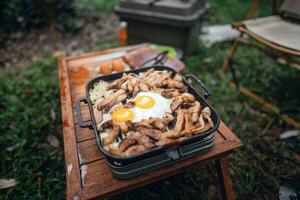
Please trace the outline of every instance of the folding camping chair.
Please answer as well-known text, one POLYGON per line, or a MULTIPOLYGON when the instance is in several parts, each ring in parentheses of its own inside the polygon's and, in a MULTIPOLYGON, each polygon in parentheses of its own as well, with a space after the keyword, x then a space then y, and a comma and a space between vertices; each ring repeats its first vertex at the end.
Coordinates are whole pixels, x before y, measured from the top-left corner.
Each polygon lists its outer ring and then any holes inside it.
POLYGON ((222 71, 225 75, 229 68, 233 77, 233 81, 230 86, 239 90, 240 93, 254 100, 267 109, 279 115, 284 121, 293 126, 298 128, 300 127, 300 123, 285 114, 280 114, 280 110, 276 107, 262 98, 245 88, 239 86, 233 65, 233 58, 240 43, 263 51, 273 57, 280 58, 300 69, 300 22, 300 0, 285 0, 282 5, 278 8, 278 2, 274 0, 272 4, 273 12, 273 16, 264 17, 255 19, 251 19, 253 16, 259 4, 259 0, 254 0, 254 1, 244 21, 238 22, 232 25, 240 34, 233 43, 229 51, 229 57, 223 62, 222 71), (251 41, 244 38, 245 34, 260 44, 252 44, 251 41))

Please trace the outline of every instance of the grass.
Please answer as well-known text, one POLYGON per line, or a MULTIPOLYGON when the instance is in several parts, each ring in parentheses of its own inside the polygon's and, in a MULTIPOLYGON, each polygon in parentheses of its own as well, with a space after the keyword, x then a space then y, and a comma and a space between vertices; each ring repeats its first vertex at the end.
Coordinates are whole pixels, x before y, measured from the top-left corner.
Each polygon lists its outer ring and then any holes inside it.
POLYGON ((98 12, 104 12, 111 11, 118 2, 118 0, 108 0, 110 1, 104 0, 75 0, 75 5, 76 5, 80 8, 86 9, 98 12))
MULTIPOLYGON (((14 178, 19 182, 16 186, 5 190, 1 190, 0 199, 63 199, 65 186, 63 148, 63 143, 61 134, 61 119, 59 99, 58 77, 55 59, 48 57, 22 69, 6 69, 0 75, 0 179, 7 178, 14 178), (59 146, 50 144, 56 137, 59 141, 59 146)), ((231 173, 236 194, 238 199, 277 199, 279 185, 286 179, 299 179, 300 171, 300 136, 286 140, 280 140, 278 136, 284 131, 292 128, 275 116, 226 86, 231 80, 230 76, 222 76, 219 71, 231 43, 218 43, 207 49, 200 45, 198 51, 186 58, 185 62, 188 67, 186 73, 194 73, 208 85, 214 93, 210 100, 220 113, 221 117, 239 137, 243 141, 245 146, 231 155, 231 173)), ((279 65, 271 58, 256 50, 241 46, 235 57, 237 73, 242 85, 249 86, 255 91, 282 108, 299 120, 299 90, 300 71, 285 65, 279 65)), ((213 164, 207 164, 132 191, 117 195, 111 199, 218 199, 217 175, 213 164)), ((219 1, 210 1, 212 12, 211 17, 206 21, 206 25, 230 23, 242 19, 250 5, 250 1, 242 2, 237 0, 219 1)), ((261 9, 257 16, 264 16, 270 13, 269 2, 262 0, 261 9)), ((100 41, 99 47, 107 47, 107 41, 103 46, 100 41)))

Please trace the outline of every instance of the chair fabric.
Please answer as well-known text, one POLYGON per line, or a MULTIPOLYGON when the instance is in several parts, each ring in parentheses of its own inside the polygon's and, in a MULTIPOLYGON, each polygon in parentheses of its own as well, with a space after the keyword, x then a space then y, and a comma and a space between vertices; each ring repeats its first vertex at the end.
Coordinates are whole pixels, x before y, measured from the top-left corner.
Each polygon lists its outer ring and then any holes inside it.
POLYGON ((291 13, 297 15, 299 18, 300 16, 300 0, 285 0, 281 6, 280 10, 284 12, 291 13))
POLYGON ((283 19, 279 16, 267 16, 269 17, 265 17, 249 20, 244 21, 245 26, 252 32, 262 38, 276 44, 281 46, 284 47, 295 50, 300 51, 300 24, 293 23, 285 20, 283 19))

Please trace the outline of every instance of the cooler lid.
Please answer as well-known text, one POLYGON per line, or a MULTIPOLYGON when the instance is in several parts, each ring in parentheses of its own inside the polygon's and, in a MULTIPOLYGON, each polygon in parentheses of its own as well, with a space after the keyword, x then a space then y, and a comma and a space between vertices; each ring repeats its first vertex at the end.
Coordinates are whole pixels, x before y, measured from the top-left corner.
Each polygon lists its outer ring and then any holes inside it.
POLYGON ((174 15, 181 16, 185 16, 192 15, 198 10, 204 6, 204 1, 200 0, 121 0, 119 4, 120 9, 121 8, 125 8, 134 10, 145 11, 150 11, 154 13, 161 13, 174 15))
POLYGON ((148 21, 162 23, 165 21, 166 23, 179 22, 186 22, 188 23, 196 20, 205 13, 208 9, 208 7, 204 0, 120 0, 119 4, 116 8, 116 12, 122 17, 132 18, 136 20, 148 21), (164 21, 158 21, 162 19, 164 21))

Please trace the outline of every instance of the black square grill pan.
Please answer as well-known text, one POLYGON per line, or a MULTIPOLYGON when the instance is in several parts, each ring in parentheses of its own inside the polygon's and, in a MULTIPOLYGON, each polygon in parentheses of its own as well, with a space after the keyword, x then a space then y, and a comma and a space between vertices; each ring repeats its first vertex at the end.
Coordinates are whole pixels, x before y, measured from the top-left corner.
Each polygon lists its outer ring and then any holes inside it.
POLYGON ((205 151, 213 146, 213 138, 215 132, 218 128, 220 123, 220 119, 218 114, 212 106, 208 103, 207 99, 211 94, 210 90, 198 79, 193 75, 187 75, 183 76, 183 82, 187 87, 189 93, 193 94, 203 107, 209 107, 211 111, 211 118, 214 124, 214 127, 200 134, 185 138, 180 143, 170 147, 156 147, 146 152, 126 157, 120 157, 112 155, 105 151, 102 145, 93 110, 93 107, 90 99, 89 92, 94 87, 94 83, 101 81, 111 82, 122 77, 124 73, 133 73, 137 74, 141 72, 144 72, 151 68, 162 71, 163 70, 171 71, 174 76, 177 72, 170 68, 165 66, 151 66, 153 67, 141 68, 119 73, 111 74, 109 75, 96 77, 88 82, 85 89, 86 93, 86 97, 78 100, 76 104, 76 107, 79 125, 83 128, 89 128, 94 130, 97 145, 99 149, 104 155, 109 165, 116 176, 120 178, 128 178, 134 176, 133 174, 138 175, 150 170, 159 168, 164 165, 178 161, 205 151), (84 122, 81 113, 81 108, 80 110, 81 103, 87 104, 88 106, 91 119, 91 123, 84 122), (205 93, 201 96, 198 91, 187 81, 187 79, 191 80, 201 86, 205 93), (163 161, 167 156, 169 161, 163 162, 163 161), (141 172, 132 172, 142 168, 141 172), (149 167, 149 165, 154 166, 156 167, 149 167))

